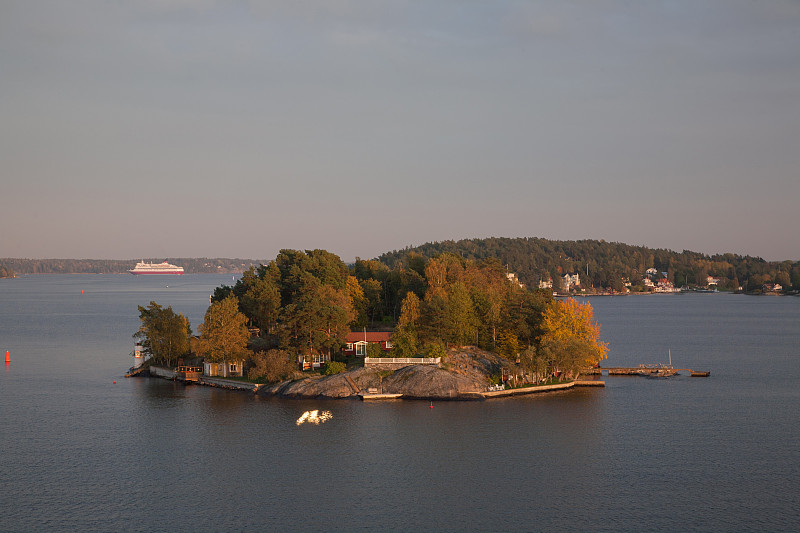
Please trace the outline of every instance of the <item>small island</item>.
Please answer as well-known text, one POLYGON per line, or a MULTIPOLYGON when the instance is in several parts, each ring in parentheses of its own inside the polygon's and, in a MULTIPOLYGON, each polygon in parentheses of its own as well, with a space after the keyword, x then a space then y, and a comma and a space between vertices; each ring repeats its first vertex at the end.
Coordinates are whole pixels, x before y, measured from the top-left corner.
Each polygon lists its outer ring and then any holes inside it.
POLYGON ((425 399, 480 399, 509 391, 537 388, 572 388, 584 372, 600 363, 607 351, 589 303, 553 298, 552 291, 527 288, 495 258, 473 261, 447 253, 428 259, 413 253, 392 268, 375 260, 358 260, 348 267, 338 256, 324 250, 284 250, 269 264, 249 268, 233 286, 219 286, 213 294, 198 335, 194 336, 187 318, 154 302, 139 308, 141 326, 134 336, 140 343, 142 356, 156 375, 177 377, 173 369, 180 365, 201 368, 209 385, 216 379, 233 380, 262 394, 290 398, 338 398, 389 395, 425 399))

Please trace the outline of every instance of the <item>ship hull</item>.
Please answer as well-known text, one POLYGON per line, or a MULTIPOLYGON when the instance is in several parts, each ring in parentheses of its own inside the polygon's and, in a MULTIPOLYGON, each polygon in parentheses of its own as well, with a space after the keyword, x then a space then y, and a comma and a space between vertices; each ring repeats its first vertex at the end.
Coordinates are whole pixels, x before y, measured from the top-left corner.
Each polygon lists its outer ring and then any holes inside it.
POLYGON ((185 273, 182 271, 141 271, 137 272, 132 270, 129 270, 130 273, 134 275, 182 275, 185 273))

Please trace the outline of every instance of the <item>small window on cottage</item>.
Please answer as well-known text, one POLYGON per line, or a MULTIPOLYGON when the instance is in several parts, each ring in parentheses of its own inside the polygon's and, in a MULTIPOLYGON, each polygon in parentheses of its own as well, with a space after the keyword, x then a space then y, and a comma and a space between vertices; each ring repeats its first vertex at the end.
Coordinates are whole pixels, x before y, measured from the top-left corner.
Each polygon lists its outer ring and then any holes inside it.
POLYGON ((346 343, 346 350, 348 351, 352 351, 353 349, 353 343, 346 343))
POLYGON ((229 364, 229 371, 232 372, 237 372, 237 363, 233 362, 229 364))
POLYGON ((393 346, 391 342, 392 341, 386 341, 385 346, 386 349, 391 349, 393 346))

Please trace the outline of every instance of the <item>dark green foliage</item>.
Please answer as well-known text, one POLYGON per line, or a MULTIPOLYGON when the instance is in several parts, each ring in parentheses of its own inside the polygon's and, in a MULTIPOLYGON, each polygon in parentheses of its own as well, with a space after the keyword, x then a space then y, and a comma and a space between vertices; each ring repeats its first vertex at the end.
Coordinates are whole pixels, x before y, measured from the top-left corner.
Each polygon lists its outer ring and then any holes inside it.
POLYGON ((216 289, 211 302, 217 302, 232 294, 239 299, 239 311, 247 317, 249 325, 259 328, 261 337, 269 346, 286 350, 294 354, 302 353, 307 355, 323 353, 329 356, 340 349, 350 328, 358 319, 357 307, 361 306, 361 300, 355 301, 358 295, 352 293, 351 289, 360 290, 358 281, 350 276, 347 266, 335 255, 323 250, 300 251, 296 250, 282 250, 270 264, 248 268, 232 287, 223 286, 216 289))
POLYGON ((171 367, 177 365, 177 359, 189 353, 189 339, 191 332, 189 321, 181 314, 176 314, 170 306, 164 308, 152 300, 147 307, 138 306, 141 324, 139 330, 132 336, 142 344, 144 354, 150 357, 155 364, 163 364, 171 367))
POLYGON ((428 346, 428 348, 426 351, 425 356, 431 358, 446 357, 446 349, 443 343, 438 342, 434 342, 428 346))
POLYGON ((336 361, 330 361, 323 365, 322 370, 322 374, 327 376, 336 374, 341 373, 346 371, 346 367, 345 363, 340 362, 336 361))
POLYGON ((380 358, 385 355, 382 349, 378 343, 372 343, 367 346, 366 353, 366 357, 373 358, 380 358))
POLYGON ((560 241, 536 238, 490 238, 428 243, 417 247, 385 253, 378 259, 389 267, 423 261, 447 253, 477 261, 489 258, 497 258, 519 277, 520 281, 530 288, 536 288, 540 280, 555 279, 566 273, 580 273, 583 288, 613 288, 619 291, 622 279, 628 279, 635 286, 640 282, 646 270, 651 267, 667 274, 667 278, 677 286, 688 285, 706 286, 706 276, 718 277, 723 282, 721 288, 736 289, 739 283, 760 290, 762 282, 775 282, 781 272, 788 274, 793 290, 800 290, 800 261, 768 262, 760 258, 727 253, 712 256, 686 250, 682 252, 594 240, 560 241), (750 277, 761 275, 759 283, 750 282, 750 277))
POLYGON ((225 299, 211 304, 205 314, 204 321, 199 328, 200 332, 199 353, 207 360, 214 362, 222 362, 247 358, 250 353, 247 347, 250 336, 246 323, 247 319, 239 310, 239 303, 237 298, 232 295, 225 299))

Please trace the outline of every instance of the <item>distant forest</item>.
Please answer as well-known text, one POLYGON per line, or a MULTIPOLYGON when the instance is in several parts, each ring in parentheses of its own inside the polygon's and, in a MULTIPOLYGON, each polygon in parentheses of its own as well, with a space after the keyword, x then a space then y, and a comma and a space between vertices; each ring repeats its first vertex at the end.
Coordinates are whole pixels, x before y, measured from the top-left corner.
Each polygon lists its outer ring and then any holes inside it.
MULTIPOLYGON (((538 238, 489 238, 434 242, 385 253, 376 259, 390 268, 409 265, 415 256, 426 259, 448 253, 474 260, 497 258, 529 288, 536 289, 540 281, 555 280, 567 274, 580 274, 580 288, 589 291, 622 290, 627 282, 635 290, 643 288, 641 284, 647 269, 654 268, 674 286, 706 287, 708 275, 720 280, 717 286, 720 290, 736 290, 741 286, 748 292, 760 292, 766 284, 779 284, 784 292, 800 291, 800 261, 769 262, 757 257, 732 254, 710 255, 689 251, 678 252, 596 240, 561 241, 538 238)), ((125 273, 136 265, 137 260, 51 259, 0 259, 0 278, 23 274, 50 273, 125 273)), ((156 258, 144 260, 155 262, 166 261, 184 267, 186 273, 241 273, 253 266, 270 263, 264 260, 213 258, 156 258)))
POLYGON ((767 284, 780 284, 783 291, 800 290, 800 261, 769 262, 757 257, 732 254, 710 255, 689 251, 678 252, 595 240, 561 241, 538 238, 489 238, 427 243, 420 246, 385 253, 377 259, 390 267, 407 261, 410 254, 418 254, 427 258, 449 253, 476 260, 492 257, 497 258, 529 288, 537 288, 540 281, 554 280, 567 274, 580 274, 581 288, 621 290, 627 280, 634 287, 640 286, 648 268, 655 268, 676 286, 706 287, 708 275, 719 279, 718 289, 723 290, 736 290, 740 285, 748 292, 759 292, 767 284))
MULTIPOLYGON (((125 260, 69 259, 22 259, 0 258, 0 277, 9 277, 13 275, 30 274, 77 274, 81 273, 111 274, 126 273, 143 259, 125 260)), ((206 258, 156 258, 142 260, 157 263, 165 261, 184 268, 185 273, 240 273, 246 270, 251 266, 257 266, 266 261, 246 259, 206 258)))

